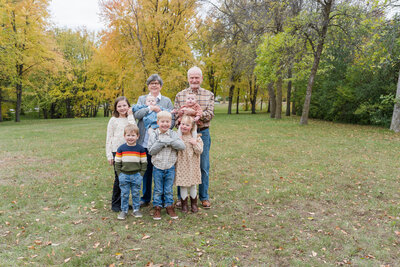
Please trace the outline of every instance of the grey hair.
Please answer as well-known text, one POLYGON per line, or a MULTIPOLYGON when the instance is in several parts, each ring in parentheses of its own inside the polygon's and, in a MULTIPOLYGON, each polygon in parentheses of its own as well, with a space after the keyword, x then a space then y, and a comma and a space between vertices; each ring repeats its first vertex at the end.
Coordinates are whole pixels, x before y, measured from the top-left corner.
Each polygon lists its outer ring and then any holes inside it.
POLYGON ((188 78, 190 74, 195 73, 200 74, 202 78, 202 75, 203 77, 201 69, 199 67, 195 66, 191 68, 190 68, 187 73, 188 78))
POLYGON ((147 87, 151 82, 156 81, 158 81, 162 87, 163 85, 163 81, 159 75, 157 74, 153 74, 147 79, 146 83, 147 87))

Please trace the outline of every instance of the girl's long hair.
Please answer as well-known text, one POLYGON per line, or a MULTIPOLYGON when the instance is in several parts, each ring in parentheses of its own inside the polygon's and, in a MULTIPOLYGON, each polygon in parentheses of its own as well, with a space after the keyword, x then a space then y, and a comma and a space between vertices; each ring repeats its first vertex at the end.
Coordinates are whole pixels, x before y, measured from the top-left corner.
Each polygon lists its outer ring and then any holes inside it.
POLYGON ((118 118, 120 115, 118 111, 117 110, 117 106, 118 102, 122 101, 126 101, 129 107, 130 107, 130 104, 128 100, 125 96, 121 96, 117 98, 116 98, 114 102, 114 108, 112 114, 114 117, 118 118))

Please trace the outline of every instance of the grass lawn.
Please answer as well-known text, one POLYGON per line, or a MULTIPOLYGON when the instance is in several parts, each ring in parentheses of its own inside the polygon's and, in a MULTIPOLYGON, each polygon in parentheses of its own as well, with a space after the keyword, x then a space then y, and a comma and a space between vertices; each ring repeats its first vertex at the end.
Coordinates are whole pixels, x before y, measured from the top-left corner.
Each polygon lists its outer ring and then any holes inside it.
POLYGON ((130 215, 126 221, 117 221, 117 214, 110 211, 110 202, 113 180, 112 168, 106 162, 104 147, 108 118, 49 120, 27 120, 20 123, 6 122, 0 124, 0 266, 33 264, 37 265, 104 266, 108 265, 221 266, 330 266, 336 265, 373 266, 398 266, 400 259, 400 136, 382 128, 339 124, 310 120, 309 126, 300 126, 298 117, 284 118, 278 121, 269 118, 268 114, 251 115, 247 113, 228 116, 220 111, 212 122, 211 173, 210 182, 211 210, 202 210, 197 214, 183 215, 178 211, 179 219, 171 221, 163 211, 161 221, 154 221, 149 214, 150 208, 144 208, 144 218, 136 219, 130 215))

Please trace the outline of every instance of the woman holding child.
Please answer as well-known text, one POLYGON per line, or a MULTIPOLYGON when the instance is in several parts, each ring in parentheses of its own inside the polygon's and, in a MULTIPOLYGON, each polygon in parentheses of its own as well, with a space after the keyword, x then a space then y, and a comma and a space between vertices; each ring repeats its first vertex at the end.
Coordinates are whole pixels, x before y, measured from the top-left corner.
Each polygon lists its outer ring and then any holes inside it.
MULTIPOLYGON (((134 113, 134 117, 138 119, 139 135, 140 133, 138 144, 142 145, 146 149, 147 157, 147 163, 148 161, 147 169, 143 177, 143 189, 142 187, 143 195, 141 198, 141 203, 144 207, 149 204, 151 200, 152 188, 152 176, 153 166, 151 162, 151 154, 150 156, 147 149, 148 137, 148 132, 145 126, 144 119, 152 112, 159 113, 163 109, 171 111, 173 108, 172 102, 168 97, 162 96, 160 92, 162 88, 163 84, 161 77, 157 74, 153 74, 147 79, 146 83, 148 87, 149 94, 143 95, 138 98, 137 105, 146 105, 146 98, 149 96, 153 96, 155 99, 155 105, 150 105, 146 108, 142 108, 138 110, 134 113)), ((174 125, 174 121, 172 121, 172 125, 174 125)))

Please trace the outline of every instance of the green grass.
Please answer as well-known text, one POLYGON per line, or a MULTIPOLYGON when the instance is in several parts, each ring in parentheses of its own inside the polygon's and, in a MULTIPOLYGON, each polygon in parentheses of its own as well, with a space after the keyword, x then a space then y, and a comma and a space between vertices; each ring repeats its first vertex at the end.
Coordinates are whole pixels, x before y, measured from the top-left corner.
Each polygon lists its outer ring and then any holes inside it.
POLYGON ((144 209, 145 216, 139 220, 129 216, 125 222, 117 221, 116 214, 109 210, 113 179, 112 168, 107 165, 104 148, 107 118, 51 120, 27 120, 20 123, 6 122, 0 124, 0 256, 0 266, 33 264, 46 265, 99 266, 114 264, 143 266, 149 263, 182 266, 318 266, 349 265, 362 266, 397 265, 400 258, 400 163, 399 159, 400 136, 382 128, 339 124, 311 120, 308 126, 300 126, 298 117, 285 117, 279 121, 271 119, 266 113, 253 115, 244 112, 238 115, 217 114, 212 123, 211 172, 210 184, 211 210, 202 210, 197 214, 181 215, 177 221, 170 221, 163 210, 161 221, 155 222, 148 214, 149 208, 144 209))

